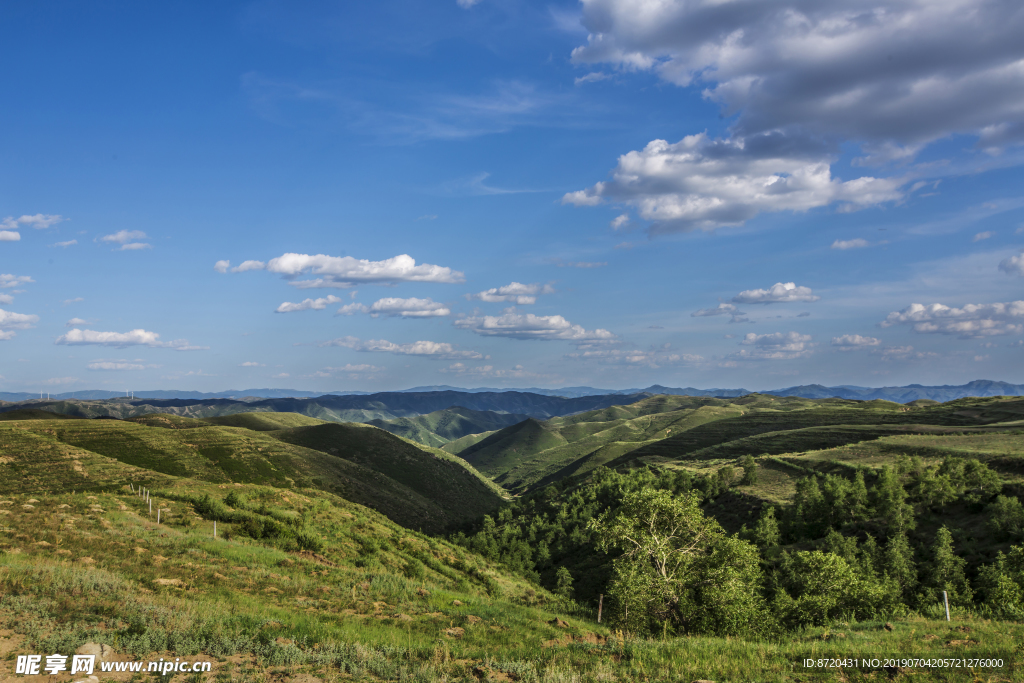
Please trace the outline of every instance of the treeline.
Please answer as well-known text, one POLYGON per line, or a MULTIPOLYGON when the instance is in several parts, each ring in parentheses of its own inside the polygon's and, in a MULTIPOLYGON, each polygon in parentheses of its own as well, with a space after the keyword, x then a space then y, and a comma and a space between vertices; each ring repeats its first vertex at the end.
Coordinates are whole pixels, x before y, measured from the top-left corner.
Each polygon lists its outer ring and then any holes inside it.
POLYGON ((1024 548, 1024 508, 1019 499, 984 462, 954 457, 933 465, 904 455, 882 469, 848 467, 840 474, 822 474, 803 467, 792 504, 762 507, 759 516, 731 535, 703 511, 725 492, 758 482, 758 461, 748 456, 709 475, 644 467, 621 474, 600 467, 585 484, 563 489, 556 485, 512 502, 471 529, 455 534, 452 540, 581 603, 595 604, 599 593, 619 624, 635 632, 739 634, 782 630, 839 619, 889 618, 914 611, 938 616, 944 590, 953 608, 1006 618, 1024 618, 1024 548), (657 535, 671 519, 675 532, 657 535))

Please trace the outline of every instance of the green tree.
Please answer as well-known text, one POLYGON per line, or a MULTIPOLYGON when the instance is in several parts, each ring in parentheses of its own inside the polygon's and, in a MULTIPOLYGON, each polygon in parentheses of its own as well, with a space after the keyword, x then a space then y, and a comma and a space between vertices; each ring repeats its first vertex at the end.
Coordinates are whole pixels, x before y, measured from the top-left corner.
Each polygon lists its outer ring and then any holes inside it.
POLYGON ((573 595, 573 578, 571 572, 564 566, 560 566, 556 574, 556 588, 554 592, 561 597, 567 599, 572 599, 573 595))
POLYGON ((898 471, 887 465, 882 468, 874 488, 875 506, 876 512, 886 523, 891 534, 912 531, 915 526, 912 506, 906 503, 907 494, 904 488, 898 471))
POLYGON ((780 542, 780 532, 775 510, 774 506, 764 506, 751 535, 753 541, 758 548, 765 552, 777 547, 780 542))
POLYGON ((738 635, 758 631, 766 626, 764 607, 760 589, 761 575, 757 550, 753 545, 727 535, 715 520, 705 517, 699 506, 699 496, 689 493, 674 498, 669 491, 648 489, 626 493, 617 512, 607 511, 589 523, 601 550, 621 549, 624 553, 615 560, 609 595, 615 599, 618 622, 630 630, 643 633, 659 630, 665 621, 676 632, 738 635))
POLYGON ((784 612, 778 616, 784 623, 791 626, 819 625, 841 617, 869 618, 899 612, 898 587, 891 581, 877 581, 865 576, 843 558, 833 553, 800 551, 786 556, 780 570, 786 597, 775 602, 784 612))
POLYGON ((905 602, 909 604, 918 584, 918 573, 912 550, 905 533, 900 532, 890 536, 885 547, 882 573, 895 581, 905 602))
POLYGON ((992 564, 981 567, 978 582, 985 605, 998 616, 1019 620, 1024 619, 1024 547, 1012 546, 1008 556, 1000 552, 996 561, 992 564))
POLYGON ((739 459, 739 464, 742 468, 744 472, 743 478, 741 480, 741 485, 753 485, 757 483, 758 479, 758 466, 752 455, 746 455, 739 459))
POLYGON ((988 523, 993 532, 1002 540, 1013 539, 1019 539, 1024 533, 1024 508, 1019 499, 1000 495, 987 508, 989 518, 988 523))
POLYGON ((923 588, 919 596, 919 604, 924 604, 942 601, 942 592, 946 591, 951 605, 965 606, 971 603, 973 594, 965 575, 966 560, 956 555, 952 535, 944 525, 938 530, 932 550, 932 561, 928 569, 923 588))

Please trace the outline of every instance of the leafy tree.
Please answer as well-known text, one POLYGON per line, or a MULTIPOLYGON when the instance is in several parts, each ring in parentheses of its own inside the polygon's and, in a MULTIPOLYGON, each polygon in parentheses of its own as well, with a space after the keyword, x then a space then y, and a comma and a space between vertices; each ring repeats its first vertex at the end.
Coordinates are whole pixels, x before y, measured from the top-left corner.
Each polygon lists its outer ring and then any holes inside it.
POLYGON ((905 602, 909 602, 918 584, 917 568, 915 563, 912 549, 905 533, 900 532, 889 537, 884 553, 881 571, 898 585, 905 602))
POLYGON ((950 604, 963 606, 971 603, 973 594, 965 575, 966 560, 955 554, 952 533, 944 526, 938 530, 932 550, 932 561, 927 573, 923 588, 919 596, 919 603, 923 604, 941 601, 943 591, 947 592, 950 604))
POLYGON ((573 578, 571 572, 565 567, 561 565, 556 573, 556 586, 555 593, 560 596, 566 599, 572 599, 573 595, 573 578))
POLYGON ((874 494, 876 514, 882 517, 891 533, 907 532, 913 530, 916 525, 914 519, 912 506, 906 503, 907 495, 900 478, 899 472, 886 464, 881 470, 873 490, 874 494))
POLYGON ((784 612, 779 616, 785 624, 792 626, 819 625, 841 617, 870 618, 899 611, 899 589, 893 581, 877 581, 865 576, 839 555, 817 551, 786 554, 780 569, 786 597, 775 603, 784 612))
POLYGON ((741 485, 752 485, 757 483, 758 479, 758 466, 752 455, 746 455, 739 459, 739 464, 742 468, 744 472, 743 478, 741 480, 741 485))
POLYGON ((984 599, 984 604, 998 616, 1020 620, 1024 618, 1024 547, 1012 546, 1008 556, 1000 552, 995 563, 984 566, 979 570, 979 583, 984 599))
POLYGON ((993 532, 1001 539, 1019 539, 1024 533, 1024 508, 1019 499, 1000 495, 996 497, 995 501, 988 506, 987 511, 989 515, 988 523, 993 532))
POLYGON ((751 539, 759 549, 763 552, 776 548, 779 544, 780 540, 780 532, 775 510, 774 506, 764 506, 757 522, 751 534, 751 539))
POLYGON ((756 631, 765 626, 763 601, 760 596, 761 575, 757 550, 749 543, 727 536, 716 521, 705 517, 699 506, 699 497, 691 493, 676 497, 663 490, 641 490, 627 493, 618 511, 604 513, 590 522, 589 527, 599 539, 598 546, 601 550, 621 549, 624 553, 614 561, 614 572, 609 594, 616 600, 618 621, 631 630, 646 633, 666 622, 678 633, 738 634, 756 631))

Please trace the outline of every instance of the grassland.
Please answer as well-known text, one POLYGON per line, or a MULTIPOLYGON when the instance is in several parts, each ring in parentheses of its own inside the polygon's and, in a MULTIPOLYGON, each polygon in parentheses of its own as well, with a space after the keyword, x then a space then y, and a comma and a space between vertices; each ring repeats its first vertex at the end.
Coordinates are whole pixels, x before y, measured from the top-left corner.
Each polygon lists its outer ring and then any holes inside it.
MULTIPOLYGON (((10 475, 0 480, 0 492, 16 492, 28 481, 44 492, 48 485, 60 490, 103 489, 117 470, 116 462, 137 468, 131 479, 150 486, 154 477, 187 477, 209 482, 262 484, 283 488, 320 488, 373 508, 411 528, 437 532, 475 518, 495 508, 503 500, 495 487, 451 455, 427 452, 398 437, 373 427, 316 422, 312 425, 267 431, 217 425, 181 416, 148 415, 130 420, 11 420, 0 423, 0 449, 9 461, 5 466, 10 475)), ((230 418, 260 428, 310 423, 311 417, 276 413, 230 418)))

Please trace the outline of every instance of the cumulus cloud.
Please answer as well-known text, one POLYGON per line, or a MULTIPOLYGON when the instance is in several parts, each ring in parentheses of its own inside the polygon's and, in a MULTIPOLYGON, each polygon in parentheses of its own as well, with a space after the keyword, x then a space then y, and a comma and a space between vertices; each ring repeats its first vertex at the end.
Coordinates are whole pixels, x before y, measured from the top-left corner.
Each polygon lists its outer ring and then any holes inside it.
POLYGON ((749 333, 745 335, 740 344, 751 347, 729 355, 728 359, 739 360, 788 360, 808 356, 812 351, 811 336, 794 332, 782 333, 759 334, 749 333))
POLYGON ((362 340, 353 336, 347 336, 322 343, 321 346, 331 346, 342 347, 365 352, 380 352, 445 360, 480 360, 490 358, 478 352, 458 349, 455 345, 445 342, 419 341, 403 344, 398 344, 385 340, 362 340))
POLYGON ((0 304, 4 304, 8 305, 13 303, 14 299, 12 295, 0 293, 0 304))
POLYGON ((884 328, 903 324, 910 325, 916 333, 954 335, 964 339, 1024 333, 1024 301, 1013 302, 985 304, 968 304, 960 308, 950 307, 937 303, 926 305, 915 303, 900 311, 890 313, 879 325, 884 328))
POLYGON ((983 232, 976 233, 972 239, 973 242, 976 242, 988 239, 995 235, 995 233, 991 231, 985 231, 983 232))
POLYGON ((508 302, 520 305, 528 305, 536 303, 537 296, 554 293, 554 288, 549 285, 533 284, 524 284, 517 282, 513 282, 508 285, 496 288, 492 288, 472 295, 467 295, 467 298, 476 299, 489 303, 508 302))
POLYGON ((160 334, 142 329, 136 329, 125 333, 84 330, 75 328, 57 338, 54 343, 58 345, 96 345, 122 348, 130 346, 145 346, 153 348, 169 348, 177 350, 198 350, 208 348, 190 345, 187 340, 181 339, 168 342, 159 341, 160 334))
POLYGON ((579 64, 608 63, 624 69, 654 70, 665 80, 680 85, 705 84, 705 97, 721 104, 726 114, 739 114, 735 129, 743 135, 766 130, 797 129, 813 136, 861 140, 870 163, 907 158, 927 142, 956 133, 976 134, 986 146, 1024 139, 1024 71, 1023 15, 1016 4, 993 0, 930 2, 877 0, 868 6, 858 0, 812 3, 788 0, 748 3, 690 2, 647 2, 643 0, 583 0, 583 24, 590 32, 588 44, 574 49, 572 59, 579 64))
POLYGON ((37 229, 46 229, 67 219, 59 215, 52 215, 36 214, 34 215, 23 215, 18 218, 8 217, 0 222, 0 226, 11 229, 17 229, 22 226, 30 226, 37 229))
POLYGON ((342 315, 352 315, 356 313, 367 313, 374 317, 378 317, 382 315, 389 317, 410 317, 415 318, 447 316, 451 314, 451 310, 443 304, 430 299, 389 297, 380 299, 369 306, 357 303, 348 304, 338 309, 337 314, 342 315))
POLYGON ((881 340, 873 337, 863 336, 855 334, 849 335, 850 334, 832 338, 831 345, 843 351, 867 348, 877 347, 881 344, 881 340))
POLYGON ((581 343, 588 342, 606 342, 615 340, 616 336, 607 330, 599 329, 591 331, 585 330, 582 326, 573 324, 560 315, 540 316, 528 313, 520 313, 514 308, 508 308, 499 316, 471 316, 456 321, 455 326, 485 336, 497 336, 520 339, 563 340, 581 343))
POLYGON ((766 289, 756 289, 742 291, 731 300, 735 303, 756 304, 786 303, 797 302, 814 302, 821 298, 813 294, 810 288, 802 286, 798 286, 793 282, 777 283, 766 289))
MULTIPOLYGON (((464 274, 447 267, 428 264, 417 264, 411 256, 404 254, 380 261, 330 256, 322 254, 312 255, 293 253, 286 253, 265 263, 253 260, 245 262, 230 271, 264 270, 283 275, 294 286, 301 289, 316 288, 348 288, 360 283, 377 284, 391 284, 402 282, 460 283, 464 281, 464 274), (295 280, 305 274, 320 276, 309 280, 295 280)), ((226 269, 230 262, 220 261, 217 265, 223 264, 226 269)))
POLYGON ((870 246, 870 244, 866 239, 859 238, 848 240, 835 240, 831 246, 831 249, 844 250, 863 248, 870 246))
POLYGON ((230 260, 218 260, 214 265, 214 271, 221 273, 226 273, 230 265, 230 260))
POLYGON ((342 299, 333 295, 314 299, 308 298, 298 303, 284 302, 278 306, 275 312, 280 313, 286 313, 310 310, 322 310, 329 305, 340 303, 342 299))
POLYGON ((39 320, 38 315, 14 313, 0 308, 0 340, 9 340, 15 336, 14 330, 22 330, 32 328, 39 320))
POLYGON ((719 303, 717 307, 705 309, 700 309, 691 313, 691 317, 707 317, 725 315, 742 315, 742 314, 735 305, 727 303, 719 303))
POLYGON ((1007 258, 999 264, 999 269, 1004 272, 1011 275, 1018 275, 1024 278, 1024 251, 1021 254, 1007 258))
POLYGON ((903 180, 867 177, 844 181, 832 177, 829 156, 817 145, 791 140, 776 131, 745 138, 711 139, 704 133, 688 136, 674 145, 662 140, 653 140, 642 150, 621 155, 610 180, 599 182, 587 189, 568 193, 561 198, 564 205, 591 206, 607 201, 633 206, 643 219, 653 222, 649 232, 656 234, 695 230, 712 230, 725 226, 738 225, 762 212, 803 211, 840 201, 848 211, 900 199, 903 180))
POLYGON ((11 274, 0 274, 0 288, 13 288, 25 284, 34 283, 34 280, 29 276, 19 276, 11 274))
POLYGON ((65 327, 86 326, 92 324, 88 321, 77 317, 74 317, 68 321, 65 325, 65 327))
POLYGON ((21 237, 19 232, 6 230, 0 230, 0 241, 20 241, 21 237))

